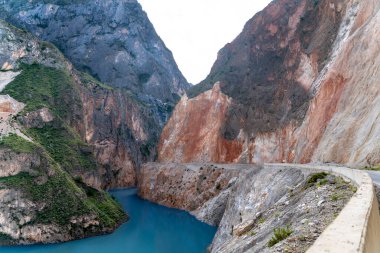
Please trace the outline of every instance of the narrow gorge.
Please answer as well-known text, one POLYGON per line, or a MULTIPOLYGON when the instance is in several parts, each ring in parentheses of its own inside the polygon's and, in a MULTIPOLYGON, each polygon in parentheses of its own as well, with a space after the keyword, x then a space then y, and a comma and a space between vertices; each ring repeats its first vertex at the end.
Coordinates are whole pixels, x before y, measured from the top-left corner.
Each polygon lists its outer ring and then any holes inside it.
MULTIPOLYGON (((197 85, 189 84, 179 69, 172 54, 157 33, 137 0, 31 0, 27 1, 7 0, 0 3, 0 246, 60 243, 88 238, 84 240, 36 248, 42 252, 68 252, 70 246, 81 251, 92 244, 91 252, 178 253, 205 251, 215 253, 262 252, 315 252, 316 242, 347 207, 351 208, 353 199, 369 197, 361 195, 365 187, 373 192, 372 181, 366 185, 350 175, 339 173, 339 168, 379 170, 380 161, 380 2, 376 0, 275 0, 248 21, 239 35, 219 51, 217 59, 207 77, 197 85), (172 241, 172 245, 163 245, 162 237, 172 241), (87 238, 112 233, 106 237, 87 238)), ((372 240, 378 235, 364 231, 362 235, 373 249, 380 249, 372 240)), ((380 221, 377 202, 366 216, 380 221)), ((348 236, 345 244, 355 245, 356 241, 348 236)), ((353 228, 346 233, 354 235, 359 229, 353 228)), ((366 224, 371 230, 379 224, 366 224)), ((6 253, 14 248, 0 248, 6 253)), ((377 252, 369 249, 354 252, 377 252)))

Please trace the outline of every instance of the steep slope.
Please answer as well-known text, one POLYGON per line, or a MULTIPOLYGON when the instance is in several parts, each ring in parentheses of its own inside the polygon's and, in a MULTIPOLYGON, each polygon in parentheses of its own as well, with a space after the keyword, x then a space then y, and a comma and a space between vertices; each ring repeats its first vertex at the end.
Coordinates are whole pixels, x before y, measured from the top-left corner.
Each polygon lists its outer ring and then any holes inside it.
POLYGON ((378 38, 379 2, 371 0, 359 1, 339 0, 333 1, 279 0, 273 2, 249 21, 242 32, 235 40, 220 51, 218 58, 206 80, 189 91, 190 99, 185 98, 179 103, 161 136, 159 155, 159 160, 183 162, 195 161, 230 162, 308 162, 313 161, 342 163, 359 167, 372 166, 380 163, 380 145, 377 138, 380 130, 379 123, 380 111, 378 105, 380 87, 376 81, 380 76, 378 52, 380 48, 379 44, 375 42, 378 38), (191 115, 196 115, 195 109, 204 104, 213 104, 203 113, 212 115, 213 120, 200 119, 196 123, 214 131, 200 131, 196 128, 189 126, 187 122, 195 122, 191 115), (209 95, 214 84, 220 87, 222 100, 209 95), (194 142, 183 143, 182 136, 190 136, 194 142), (179 157, 169 150, 175 150, 179 157), (219 115, 211 112, 217 110, 219 115))
POLYGON ((176 103, 189 85, 179 70, 170 52, 156 33, 152 25, 136 0, 109 1, 65 1, 49 0, 15 1, 0 2, 0 17, 18 27, 28 30, 41 39, 54 43, 81 73, 74 78, 88 84, 86 89, 78 87, 83 106, 83 121, 75 127, 83 139, 93 145, 98 164, 102 165, 103 179, 99 180, 89 177, 88 181, 92 180, 94 185, 106 187, 122 187, 135 185, 136 177, 135 172, 143 162, 154 160, 157 154, 156 149, 163 126, 169 118, 176 103))
POLYGON ((157 34, 137 0, 105 1, 79 0, 81 1, 67 0, 63 1, 57 0, 43 0, 23 1, 11 0, 0 3, 0 17, 17 26, 25 28, 42 39, 54 43, 79 70, 87 72, 101 81, 114 87, 127 87, 131 90, 140 93, 148 102, 150 96, 159 100, 164 103, 172 103, 178 101, 178 95, 183 94, 188 85, 178 68, 171 53, 157 34))
POLYGON ((2 70, 14 70, 0 73, 9 84, 2 93, 9 94, 19 101, 27 104, 23 120, 25 127, 33 131, 33 135, 45 143, 56 156, 66 161, 73 159, 66 155, 66 148, 71 147, 72 152, 79 155, 73 164, 68 162, 71 171, 75 174, 81 175, 85 181, 97 188, 108 187, 134 186, 136 178, 135 171, 141 161, 154 159, 155 149, 154 144, 159 135, 158 119, 149 115, 158 114, 155 110, 141 102, 129 90, 119 89, 114 89, 99 82, 87 75, 74 70, 54 46, 45 42, 39 43, 36 38, 24 31, 13 28, 1 21, 0 57, 2 70), (59 117, 52 117, 46 122, 39 116, 44 108, 50 110, 55 109, 59 117), (67 135, 81 143, 86 142, 91 145, 79 145, 65 142, 67 135), (82 157, 92 157, 92 152, 96 158, 84 163, 82 157), (51 135, 57 138, 50 138, 51 135))
POLYGON ((340 177, 313 169, 300 169, 290 165, 286 168, 275 164, 259 166, 250 164, 204 164, 150 163, 144 165, 139 172, 139 196, 145 199, 171 207, 179 208, 189 211, 199 219, 210 224, 218 226, 217 232, 210 247, 208 252, 227 252, 231 253, 246 252, 306 252, 328 225, 332 222, 358 189, 355 185, 340 177), (289 237, 276 240, 273 230, 281 228, 291 231, 289 237))
POLYGON ((0 218, 0 244, 21 244, 61 242, 111 232, 127 218, 121 207, 106 193, 83 183, 81 177, 89 174, 101 178, 90 146, 81 140, 74 128, 78 127, 82 109, 80 96, 76 88, 80 83, 75 83, 74 74, 70 74, 70 65, 58 50, 48 43, 38 41, 35 37, 0 20, 0 64, 2 68, 0 75, 4 86, 0 96, 0 113, 1 117, 0 128, 0 193, 1 197, 0 218))

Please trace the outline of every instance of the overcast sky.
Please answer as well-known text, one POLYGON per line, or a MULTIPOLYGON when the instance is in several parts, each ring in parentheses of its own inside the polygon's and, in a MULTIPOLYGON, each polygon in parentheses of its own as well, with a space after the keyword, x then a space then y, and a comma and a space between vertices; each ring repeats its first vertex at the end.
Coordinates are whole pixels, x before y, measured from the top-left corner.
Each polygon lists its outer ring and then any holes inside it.
POLYGON ((246 22, 257 12, 263 9, 271 0, 139 0, 143 8, 147 13, 157 32, 164 41, 166 45, 173 53, 176 61, 180 69, 189 82, 196 84, 205 78, 209 72, 217 56, 217 52, 226 44, 234 39, 242 30, 246 22))

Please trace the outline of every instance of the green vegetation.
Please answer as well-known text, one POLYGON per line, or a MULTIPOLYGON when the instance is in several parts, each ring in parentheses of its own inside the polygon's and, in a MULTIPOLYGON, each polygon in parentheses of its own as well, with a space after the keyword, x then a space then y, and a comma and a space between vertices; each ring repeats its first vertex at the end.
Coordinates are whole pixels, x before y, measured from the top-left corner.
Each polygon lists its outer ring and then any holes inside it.
POLYGON ((309 187, 317 183, 317 187, 318 187, 328 182, 327 181, 325 178, 325 177, 329 175, 328 173, 324 172, 319 172, 321 173, 317 173, 313 174, 308 178, 307 183, 309 187))
POLYGON ((343 190, 348 188, 350 190, 354 193, 358 192, 357 191, 357 187, 354 185, 347 182, 341 177, 336 177, 335 180, 335 188, 338 189, 343 189, 343 190))
POLYGON ((262 217, 258 220, 258 224, 262 224, 266 221, 264 217, 262 217))
POLYGON ((31 153, 35 151, 37 147, 37 145, 15 134, 10 134, 10 135, 3 137, 0 141, 0 147, 5 147, 9 148, 18 153, 31 153))
POLYGON ((95 210, 99 218, 105 226, 112 227, 114 227, 121 220, 122 220, 125 215, 123 210, 121 206, 107 193, 101 193, 97 191, 96 195, 89 198, 89 201, 87 201, 87 205, 95 210))
POLYGON ((10 236, 6 234, 2 233, 0 233, 0 242, 8 242, 13 241, 13 238, 10 236))
POLYGON ((380 167, 376 167, 372 168, 365 168, 366 170, 379 171, 380 171, 380 167))
POLYGON ((64 118, 68 116, 69 110, 73 104, 80 104, 79 95, 74 90, 74 81, 66 71, 50 68, 37 64, 26 65, 28 64, 22 64, 21 66, 22 72, 9 84, 6 87, 1 93, 4 94, 8 94, 15 99, 26 104, 23 112, 31 112, 46 107, 55 113, 59 117, 64 118))
POLYGON ((357 187, 351 184, 350 183, 349 188, 353 193, 356 193, 357 191, 357 187))
POLYGON ((68 125, 64 123, 64 119, 72 117, 72 112, 81 108, 80 98, 75 89, 73 78, 66 71, 47 67, 37 64, 28 65, 21 64, 22 72, 3 90, 2 94, 8 94, 17 100, 26 104, 23 113, 34 111, 45 107, 49 108, 55 117, 54 123, 46 125, 41 128, 35 128, 29 129, 27 134, 31 136, 35 141, 40 143, 45 148, 55 161, 61 164, 65 169, 69 171, 81 169, 96 169, 96 164, 89 148, 80 138, 68 125))
POLYGON ((308 180, 307 179, 307 183, 311 184, 316 183, 319 179, 323 179, 329 174, 325 172, 319 172, 321 173, 316 173, 310 176, 308 180))
POLYGON ((318 188, 328 183, 328 180, 326 179, 320 179, 322 180, 318 181, 316 185, 318 188))
POLYGON ((81 140, 79 136, 71 129, 67 126, 64 125, 59 127, 57 126, 52 126, 46 125, 41 128, 33 128, 28 130, 29 135, 43 146, 51 156, 51 157, 68 171, 78 170, 79 169, 92 170, 96 170, 96 163, 89 146, 81 140))
POLYGON ((294 231, 288 226, 286 226, 286 227, 274 229, 274 234, 271 239, 270 239, 268 243, 268 247, 271 247, 290 236, 294 231))
POLYGON ((343 199, 341 198, 343 197, 337 194, 333 194, 331 197, 331 200, 335 202, 339 200, 339 199, 343 199))
POLYGON ((81 72, 80 75, 82 82, 86 84, 92 83, 98 86, 107 90, 113 90, 113 87, 110 86, 99 81, 89 74, 84 72, 81 72))
POLYGON ((334 192, 331 196, 331 201, 346 200, 351 197, 351 195, 350 191, 354 193, 356 193, 357 189, 358 188, 354 185, 350 183, 345 181, 342 177, 335 177, 334 183, 335 187, 335 191, 334 192))
POLYGON ((121 207, 106 193, 93 189, 92 196, 88 196, 84 190, 76 185, 69 175, 61 170, 55 164, 54 169, 55 174, 47 179, 47 182, 43 184, 36 184, 36 178, 26 173, 21 173, 15 176, 0 178, 0 183, 12 188, 21 189, 33 201, 46 203, 45 208, 38 213, 37 218, 30 223, 41 223, 45 224, 54 223, 61 225, 65 225, 69 224, 72 217, 77 217, 83 215, 97 214, 102 226, 113 227, 124 217, 124 213, 121 207))
POLYGON ((23 192, 27 198, 36 203, 45 203, 44 208, 37 213, 37 217, 29 223, 34 223, 68 225, 73 217, 93 215, 97 216, 101 227, 113 227, 122 221, 125 217, 122 207, 107 193, 99 191, 84 184, 80 178, 75 180, 66 172, 79 171, 85 169, 96 170, 96 163, 91 149, 69 125, 75 112, 81 109, 79 93, 76 89, 74 80, 68 72, 35 64, 29 65, 21 64, 22 72, 3 90, 2 94, 8 94, 17 100, 26 104, 23 114, 47 107, 54 115, 54 120, 38 127, 27 129, 25 134, 31 137, 36 144, 29 142, 14 134, 4 137, 0 142, 0 146, 7 147, 21 153, 33 153, 39 147, 42 161, 40 168, 34 168, 36 174, 21 173, 11 177, 0 178, 0 186, 14 188, 23 192))

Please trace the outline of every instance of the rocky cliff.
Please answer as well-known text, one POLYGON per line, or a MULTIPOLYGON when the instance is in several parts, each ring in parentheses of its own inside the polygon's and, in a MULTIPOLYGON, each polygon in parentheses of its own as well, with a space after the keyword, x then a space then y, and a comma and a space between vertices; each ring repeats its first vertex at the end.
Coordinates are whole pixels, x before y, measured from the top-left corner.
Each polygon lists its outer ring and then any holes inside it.
POLYGON ((127 217, 120 206, 106 193, 87 186, 80 181, 76 181, 38 145, 14 134, 2 138, 0 145, 0 165, 2 172, 0 183, 1 206, 0 211, 0 245, 47 243, 55 243, 109 233, 121 224, 127 217))
POLYGON ((178 68, 171 53, 157 34, 137 0, 105 1, 77 0, 41 0, 25 1, 11 0, 0 3, 0 17, 19 27, 25 28, 43 40, 49 41, 56 45, 75 66, 78 70, 87 72, 102 82, 114 87, 127 87, 131 90, 138 93, 148 101, 153 97, 164 103, 173 103, 178 100, 178 96, 183 94, 188 85, 178 68))
POLYGON ((178 164, 172 163, 168 164, 148 163, 143 166, 138 174, 138 192, 139 196, 159 204, 192 212, 197 218, 207 223, 215 226, 218 225, 223 215, 231 187, 233 186, 239 175, 242 169, 246 169, 246 166, 240 167, 221 166, 209 164, 178 164))
POLYGON ((179 208, 189 211, 199 219, 213 225, 217 225, 218 229, 209 252, 305 252, 332 221, 356 191, 356 187, 342 178, 322 172, 292 168, 286 169, 279 168, 275 165, 262 167, 253 165, 231 164, 164 164, 150 163, 143 166, 138 176, 139 195, 144 198, 167 206, 179 208), (284 229, 290 234, 279 240, 274 233, 273 229, 284 229))
POLYGON ((293 162, 299 163, 312 162, 332 162, 346 164, 357 167, 372 166, 380 164, 379 119, 379 111, 380 88, 376 80, 380 77, 378 52, 380 47, 376 41, 378 36, 380 14, 378 1, 321 0, 315 1, 278 0, 273 2, 261 12, 255 15, 246 25, 242 33, 231 43, 221 50, 209 76, 200 84, 190 89, 187 97, 183 97, 162 133, 159 148, 159 161, 196 162, 293 162), (201 126, 202 130, 195 126, 194 121, 201 126))
POLYGON ((94 148, 81 138, 87 131, 81 89, 91 92, 91 85, 95 85, 95 81, 83 82, 80 75, 54 46, 45 42, 41 42, 35 37, 0 20, 0 75, 2 83, 0 99, 0 171, 0 193, 1 197, 0 218, 0 244, 22 244, 62 242, 111 232, 127 218, 121 207, 106 193, 98 189, 107 182, 103 170, 108 168, 97 164, 96 158, 93 154, 94 148))
MULTIPOLYGON (((141 7, 135 0, 111 1, 4 1, 0 3, 0 17, 16 26, 31 32, 41 39, 53 42, 73 64, 80 71, 69 70, 75 83, 84 84, 76 86, 76 98, 81 106, 70 111, 76 116, 69 123, 91 147, 98 162, 100 178, 96 175, 85 175, 86 181, 97 187, 121 187, 134 186, 136 182, 136 171, 143 162, 151 161, 156 158, 156 148, 162 128, 168 119, 176 103, 188 85, 178 68, 171 53, 166 47, 155 31, 141 7)), ((2 59, 3 69, 10 69, 15 62, 11 59, 2 59)), ((17 56, 14 49, 10 49, 9 55, 16 59, 24 55, 17 56)), ((46 62, 52 57, 48 56, 46 62)))

